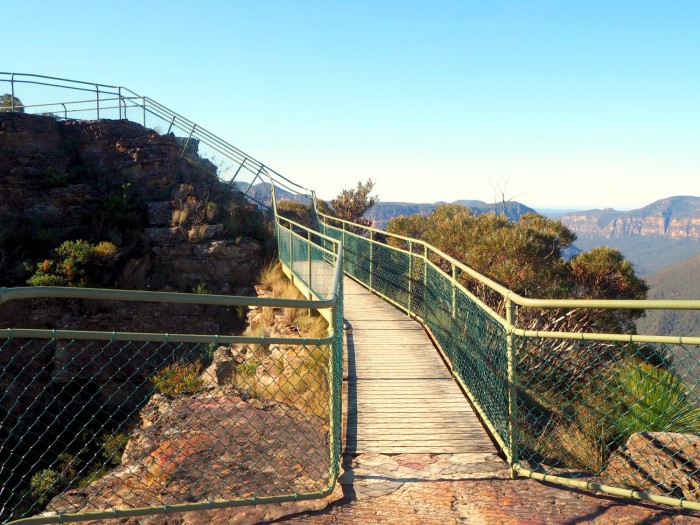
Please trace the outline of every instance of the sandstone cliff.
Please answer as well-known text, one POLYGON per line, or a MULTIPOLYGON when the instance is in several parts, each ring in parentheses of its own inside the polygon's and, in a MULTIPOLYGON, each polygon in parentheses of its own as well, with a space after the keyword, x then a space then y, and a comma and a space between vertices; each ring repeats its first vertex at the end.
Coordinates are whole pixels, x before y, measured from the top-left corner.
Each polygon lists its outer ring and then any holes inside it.
MULTIPOLYGON (((204 159, 195 166, 181 158, 178 137, 160 134, 129 121, 61 121, 50 117, 0 112, 0 286, 24 286, 37 268, 51 267, 62 242, 80 240, 95 244, 103 242, 114 248, 108 263, 93 267, 90 286, 192 292, 194 287, 203 292, 254 295, 253 284, 266 257, 268 227, 264 213, 217 179, 215 167, 204 159)), ((0 462, 0 521, 5 519, 20 490, 28 490, 33 475, 46 469, 72 471, 75 478, 88 474, 87 453, 99 456, 101 441, 117 431, 123 432, 154 391, 150 378, 158 369, 183 359, 209 359, 206 345, 90 341, 80 346, 69 340, 41 340, 15 337, 0 340, 0 462), (58 468, 59 453, 69 458, 58 468)), ((238 333, 244 325, 243 312, 221 308, 166 304, 34 299, 0 304, 1 328, 38 328, 141 332, 227 334, 238 333)), ((231 410, 253 410, 240 404, 231 410)), ((30 505, 25 498, 19 507, 30 505)))
POLYGON ((700 240, 700 197, 676 196, 657 201, 640 209, 622 212, 611 209, 574 212, 564 214, 561 218, 562 222, 580 238, 587 237, 621 238, 632 236, 652 236, 680 240, 688 239, 700 240))
MULTIPOLYGON (((212 292, 233 293, 253 281, 263 258, 264 229, 261 212, 217 179, 215 166, 204 159, 195 166, 181 158, 178 138, 172 135, 162 135, 129 121, 61 121, 48 117, 16 113, 0 113, 0 286, 22 286, 31 274, 31 265, 51 257, 52 252, 64 240, 83 239, 92 242, 109 241, 117 247, 116 264, 102 272, 98 286, 189 291, 200 283, 212 292)), ((187 147, 197 148, 193 140, 187 147)))

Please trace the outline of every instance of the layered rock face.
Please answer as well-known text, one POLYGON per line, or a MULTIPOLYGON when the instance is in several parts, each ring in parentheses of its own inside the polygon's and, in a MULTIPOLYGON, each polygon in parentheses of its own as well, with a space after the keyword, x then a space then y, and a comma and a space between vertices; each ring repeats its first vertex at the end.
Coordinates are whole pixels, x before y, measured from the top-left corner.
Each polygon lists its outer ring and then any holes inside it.
POLYGON ((626 212, 621 212, 610 209, 568 213, 560 217, 563 223, 580 237, 602 236, 608 238, 618 238, 632 236, 654 236, 680 240, 685 239, 700 240, 700 198, 679 196, 660 200, 643 208, 626 212))
POLYGON ((252 239, 238 223, 249 224, 251 215, 259 215, 257 208, 245 203, 241 196, 218 181, 214 165, 204 159, 195 166, 180 158, 179 139, 172 135, 162 135, 129 121, 58 121, 49 117, 16 113, 0 113, 0 285, 22 286, 29 275, 23 263, 43 260, 64 240, 81 238, 92 242, 109 241, 118 246, 121 275, 106 276, 100 286, 191 291, 194 286, 203 283, 209 291, 253 293, 251 289, 241 290, 256 277, 264 255, 260 237, 252 239))
MULTIPOLYGON (((117 248, 111 266, 101 268, 91 286, 174 291, 254 295, 253 284, 266 257, 264 215, 216 178, 215 167, 203 159, 196 167, 180 157, 178 137, 160 134, 128 121, 59 121, 49 117, 16 113, 0 113, 0 286, 23 286, 42 261, 55 258, 56 248, 66 240, 82 239, 91 243, 108 242, 117 248)), ((63 467, 73 470, 88 450, 99 455, 99 440, 124 426, 148 401, 154 387, 148 379, 160 368, 181 359, 206 358, 206 345, 96 341, 47 340, 15 337, 0 339, 0 436, 0 473, 5 481, 0 490, 0 522, 21 491, 28 490, 32 476, 46 468, 59 472, 57 455, 64 452, 73 458, 63 467)), ((1 328, 30 328, 134 332, 236 334, 245 326, 242 312, 212 307, 171 304, 35 299, 0 304, 1 328)), ((251 411, 247 405, 233 404, 230 413, 251 411)))

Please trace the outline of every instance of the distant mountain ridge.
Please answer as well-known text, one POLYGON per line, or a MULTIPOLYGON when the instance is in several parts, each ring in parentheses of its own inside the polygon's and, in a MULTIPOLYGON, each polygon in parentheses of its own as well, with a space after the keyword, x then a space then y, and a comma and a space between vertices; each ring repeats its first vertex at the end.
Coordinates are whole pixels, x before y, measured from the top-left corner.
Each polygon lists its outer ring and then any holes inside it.
MULTIPOLYGON (((389 221, 395 217, 405 215, 419 214, 428 215, 439 205, 446 203, 442 201, 431 203, 380 202, 364 215, 374 222, 375 228, 384 229, 389 221)), ((456 200, 453 204, 460 204, 469 208, 476 214, 493 213, 493 212, 504 213, 510 219, 515 221, 519 219, 521 215, 530 212, 535 212, 535 210, 523 204, 516 201, 511 201, 503 203, 488 203, 478 200, 456 200)))
POLYGON ((601 237, 609 239, 637 236, 646 236, 665 237, 676 240, 690 239, 695 240, 700 240, 700 197, 686 196, 675 196, 656 201, 642 208, 628 211, 618 211, 611 209, 579 211, 552 215, 553 218, 558 218, 581 239, 587 237, 601 237))
MULTIPOLYGON (((597 246, 606 245, 620 250, 635 266, 639 275, 651 274, 665 266, 682 260, 700 252, 700 197, 690 196, 675 196, 658 200, 637 210, 619 211, 610 208, 601 210, 567 211, 543 213, 548 217, 560 220, 577 235, 577 240, 565 257, 570 258, 581 250, 585 251, 597 246)), ((380 229, 384 229, 389 220, 397 216, 420 213, 427 215, 443 202, 429 203, 380 202, 365 215, 380 229)), ((455 203, 467 206, 477 213, 489 213, 495 210, 502 211, 504 203, 491 204, 478 200, 459 200, 455 203)), ((512 220, 518 220, 521 215, 535 210, 518 202, 512 201, 505 203, 506 215, 512 220)))

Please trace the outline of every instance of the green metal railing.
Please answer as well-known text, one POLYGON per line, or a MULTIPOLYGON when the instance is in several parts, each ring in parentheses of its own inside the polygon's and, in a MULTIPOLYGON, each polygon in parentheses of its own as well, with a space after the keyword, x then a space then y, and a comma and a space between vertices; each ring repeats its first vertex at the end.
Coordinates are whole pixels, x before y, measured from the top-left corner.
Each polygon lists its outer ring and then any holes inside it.
POLYGON ((420 321, 432 335, 460 383, 508 461, 514 474, 560 484, 700 510, 700 337, 676 337, 614 334, 529 331, 518 327, 519 312, 582 309, 700 309, 700 301, 633 301, 541 300, 522 297, 464 265, 426 243, 320 214, 319 231, 340 241, 345 249, 345 271, 360 283, 420 321), (503 307, 499 313, 485 303, 486 294, 497 294, 503 307), (465 285, 469 282, 472 289, 482 289, 484 293, 472 293, 465 285))
POLYGON ((0 330, 0 378, 6 388, 0 399, 0 522, 51 523, 225 507, 320 497, 331 492, 337 478, 340 453, 340 383, 342 375, 342 271, 421 322, 429 332, 516 475, 700 510, 699 374, 700 338, 530 331, 518 324, 523 318, 552 310, 565 313, 573 309, 700 309, 700 301, 604 301, 542 300, 523 298, 424 242, 324 216, 311 206, 313 229, 278 214, 277 189, 308 205, 316 201, 309 191, 169 109, 126 88, 33 75, 0 73, 0 94, 10 94, 8 111, 47 114, 59 119, 128 119, 162 133, 173 133, 184 159, 216 174, 255 203, 274 211, 279 258, 286 273, 308 301, 71 288, 28 288, 0 290, 0 304, 49 299, 167 302, 215 307, 298 308, 316 311, 329 322, 328 337, 313 338, 11 329, 0 330))
POLYGON ((140 301, 228 307, 290 308, 328 312, 331 322, 326 338, 307 338, 101 332, 95 331, 11 329, 0 330, 0 355, 5 392, 0 399, 3 408, 1 453, 3 521, 46 511, 54 513, 20 519, 17 523, 48 523, 296 500, 321 497, 331 492, 337 480, 340 454, 340 388, 342 373, 342 246, 333 253, 315 246, 304 246, 304 253, 311 254, 310 274, 293 269, 300 263, 284 257, 284 245, 291 237, 298 246, 308 241, 278 224, 281 261, 317 297, 316 301, 76 288, 24 288, 0 290, 0 305, 31 298, 53 298, 112 301, 140 301), (223 379, 210 367, 221 355, 233 357, 223 379))
MULTIPOLYGON (((274 214, 279 256, 284 271, 309 300, 76 288, 46 287, 0 289, 0 312, 18 302, 33 301, 38 305, 57 300, 88 303, 146 302, 223 309, 251 308, 261 312, 299 310, 326 318, 329 327, 324 337, 266 337, 264 333, 243 336, 188 333, 148 333, 87 330, 45 330, 14 327, 0 330, 0 380, 5 390, 0 396, 0 523, 55 523, 207 509, 318 498, 333 492, 340 464, 342 352, 342 247, 334 240, 274 214)), ((183 158, 213 173, 262 207, 274 209, 275 192, 282 189, 303 201, 302 188, 212 134, 147 97, 139 96, 126 88, 39 76, 0 73, 0 93, 12 94, 6 111, 49 114, 56 118, 100 119, 109 118, 129 119, 163 133, 174 133, 183 158)))
POLYGON ((1 111, 20 111, 33 114, 49 115, 59 119, 93 120, 98 119, 122 119, 132 121, 163 134, 174 134, 182 156, 191 163, 216 174, 219 178, 245 194, 250 200, 270 208, 272 199, 270 181, 277 187, 297 194, 310 192, 197 124, 148 97, 140 95, 126 87, 78 81, 40 75, 0 72, 0 95, 8 93, 10 104, 1 111))

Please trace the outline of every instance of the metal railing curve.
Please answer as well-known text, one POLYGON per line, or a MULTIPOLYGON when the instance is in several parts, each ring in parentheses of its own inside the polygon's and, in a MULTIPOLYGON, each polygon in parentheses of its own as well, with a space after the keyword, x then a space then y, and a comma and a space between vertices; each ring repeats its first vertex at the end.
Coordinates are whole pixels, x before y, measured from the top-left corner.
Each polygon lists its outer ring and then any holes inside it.
POLYGON ((48 114, 59 119, 128 119, 160 132, 175 134, 183 158, 210 171, 254 202, 273 211, 280 264, 307 299, 291 299, 65 287, 0 288, 0 310, 20 301, 138 302, 228 308, 248 307, 261 312, 304 311, 326 319, 328 327, 323 337, 270 336, 264 332, 241 335, 196 333, 183 328, 182 333, 162 333, 9 327, 0 328, 0 379, 6 391, 0 395, 0 523, 57 523, 209 509, 320 498, 332 493, 338 477, 341 451, 342 311, 343 248, 337 241, 276 214, 275 193, 281 189, 301 197, 309 191, 156 101, 125 88, 37 75, 0 73, 0 94, 6 93, 1 110, 48 114), (226 361, 217 369, 216 362, 223 355, 226 361))
POLYGON ((651 309, 700 311, 700 300, 661 301, 537 299, 522 297, 425 242, 318 213, 320 231, 345 246, 345 272, 373 292, 417 319, 429 331, 476 410, 506 457, 514 476, 520 475, 559 484, 685 508, 700 510, 700 453, 694 452, 700 441, 700 337, 574 332, 531 331, 518 326, 518 312, 520 308, 559 309, 651 309), (463 283, 470 280, 501 296, 502 307, 497 312, 463 283))

